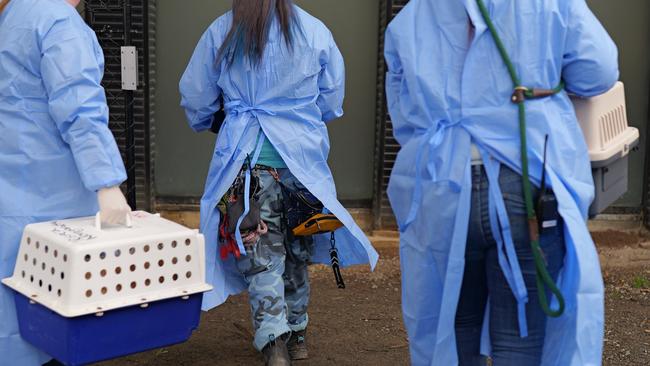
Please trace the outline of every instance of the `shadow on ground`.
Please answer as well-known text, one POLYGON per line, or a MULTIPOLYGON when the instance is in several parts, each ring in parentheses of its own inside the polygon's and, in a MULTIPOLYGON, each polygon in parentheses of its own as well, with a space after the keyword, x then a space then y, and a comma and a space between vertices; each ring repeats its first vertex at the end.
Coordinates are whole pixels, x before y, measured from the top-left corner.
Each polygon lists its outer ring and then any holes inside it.
MULTIPOLYGON (((309 342, 311 359, 295 365, 382 365, 393 366, 408 365, 408 350, 406 334, 401 322, 399 263, 396 248, 381 249, 382 258, 376 272, 370 274, 367 268, 357 268, 344 271, 348 286, 346 290, 337 289, 329 268, 318 266, 311 269, 313 296, 310 312, 309 342)), ((606 312, 607 319, 604 355, 604 366, 650 366, 650 245, 650 237, 640 234, 632 234, 611 231, 593 234, 599 245, 607 289, 606 312)), ((201 325, 188 343, 136 355, 102 364, 102 366, 141 365, 171 366, 202 365, 230 366, 239 365, 262 365, 261 359, 251 346, 252 334, 246 295, 231 298, 225 305, 203 315, 201 325)))

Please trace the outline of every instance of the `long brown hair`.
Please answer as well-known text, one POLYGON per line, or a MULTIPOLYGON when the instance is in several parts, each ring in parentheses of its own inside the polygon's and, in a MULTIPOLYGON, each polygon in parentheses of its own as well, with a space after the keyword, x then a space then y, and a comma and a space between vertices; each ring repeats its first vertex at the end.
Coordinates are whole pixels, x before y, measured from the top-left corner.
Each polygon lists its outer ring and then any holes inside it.
POLYGON ((219 50, 218 57, 218 63, 225 59, 229 66, 238 58, 247 57, 253 64, 258 65, 262 60, 268 40, 270 28, 275 16, 277 16, 284 39, 289 48, 293 46, 294 28, 296 21, 296 17, 292 0, 233 0, 232 13, 233 22, 231 28, 219 50))

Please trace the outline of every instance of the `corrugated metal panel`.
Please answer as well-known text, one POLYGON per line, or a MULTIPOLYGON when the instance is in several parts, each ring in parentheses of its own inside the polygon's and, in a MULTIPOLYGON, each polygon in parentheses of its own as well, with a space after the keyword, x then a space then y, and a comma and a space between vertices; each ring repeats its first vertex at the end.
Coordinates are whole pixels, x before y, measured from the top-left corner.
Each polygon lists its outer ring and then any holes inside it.
POLYGON ((153 168, 151 162, 151 145, 153 141, 152 126, 150 122, 153 99, 151 94, 155 85, 150 84, 151 75, 155 69, 149 63, 150 55, 155 44, 154 32, 155 28, 155 1, 137 0, 86 0, 83 5, 87 23, 96 33, 105 55, 105 72, 102 84, 105 88, 110 112, 109 125, 116 139, 124 160, 127 161, 127 129, 126 94, 121 88, 121 66, 120 47, 127 45, 127 32, 131 39, 130 45, 137 47, 139 58, 139 89, 133 93, 133 120, 132 131, 134 138, 134 165, 126 168, 134 183, 136 205, 138 209, 151 209, 152 204, 151 173, 153 168), (130 27, 126 23, 124 7, 128 3, 131 7, 130 27))
POLYGON ((147 141, 145 142, 146 152, 146 163, 145 179, 147 183, 143 192, 141 200, 142 204, 146 204, 146 209, 150 210, 154 210, 155 195, 154 172, 156 131, 155 114, 156 72, 156 38, 157 16, 157 0, 148 0, 146 11, 147 24, 146 31, 147 38, 146 55, 145 54, 146 63, 147 91, 145 103, 147 106, 147 116, 148 128, 147 141))
POLYGON ((379 60, 378 74, 377 111, 377 143, 376 160, 377 164, 375 174, 376 185, 374 206, 375 214, 375 227, 379 229, 394 229, 397 225, 386 193, 391 172, 400 148, 393 136, 393 129, 391 120, 386 107, 385 88, 385 77, 386 67, 383 52, 384 36, 387 25, 393 17, 397 15, 408 2, 408 0, 381 0, 380 4, 381 10, 379 60))

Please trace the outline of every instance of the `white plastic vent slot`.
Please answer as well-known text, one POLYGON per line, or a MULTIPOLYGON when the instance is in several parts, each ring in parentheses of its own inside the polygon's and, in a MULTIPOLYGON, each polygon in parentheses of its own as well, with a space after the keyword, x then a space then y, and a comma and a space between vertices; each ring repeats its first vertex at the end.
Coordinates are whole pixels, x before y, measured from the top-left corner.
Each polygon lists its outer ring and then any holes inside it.
POLYGON ((614 109, 601 117, 599 123, 601 131, 601 149, 605 149, 610 142, 616 139, 616 137, 625 132, 627 125, 626 113, 624 107, 619 105, 614 109))
POLYGON ((590 157, 592 162, 602 162, 617 156, 623 157, 627 155, 632 147, 639 139, 639 132, 637 128, 629 127, 627 118, 624 85, 619 81, 612 89, 601 95, 590 98, 571 97, 582 130, 589 149, 590 157))
POLYGON ((205 283, 205 252, 203 236, 195 231, 148 213, 138 212, 133 214, 133 227, 108 227, 98 231, 95 227, 94 217, 34 224, 25 228, 13 277, 2 281, 10 287, 37 302, 64 316, 69 317, 98 313, 129 306, 142 305, 159 300, 185 296, 210 290, 211 286, 205 283))

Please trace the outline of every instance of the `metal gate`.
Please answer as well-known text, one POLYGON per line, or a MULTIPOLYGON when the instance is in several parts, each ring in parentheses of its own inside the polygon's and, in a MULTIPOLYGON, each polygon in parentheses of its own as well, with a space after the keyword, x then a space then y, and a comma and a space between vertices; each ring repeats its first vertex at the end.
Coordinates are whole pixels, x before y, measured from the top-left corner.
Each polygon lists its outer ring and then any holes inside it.
POLYGON ((105 56, 105 72, 102 84, 105 89, 110 112, 109 126, 115 137, 128 173, 128 179, 122 187, 130 204, 134 209, 152 210, 154 202, 153 175, 153 163, 155 130, 153 121, 155 82, 155 42, 156 0, 84 0, 83 9, 86 21, 96 34, 105 56), (122 79, 122 46, 134 46, 137 51, 137 90, 123 90, 122 79))
POLYGON ((376 185, 375 190, 374 205, 375 229, 396 229, 396 222, 387 195, 388 182, 400 147, 393 135, 392 122, 386 106, 385 85, 385 74, 387 70, 383 54, 384 48, 384 35, 388 24, 408 2, 408 0, 380 0, 380 22, 378 76, 377 109, 376 157, 375 178, 376 185))

